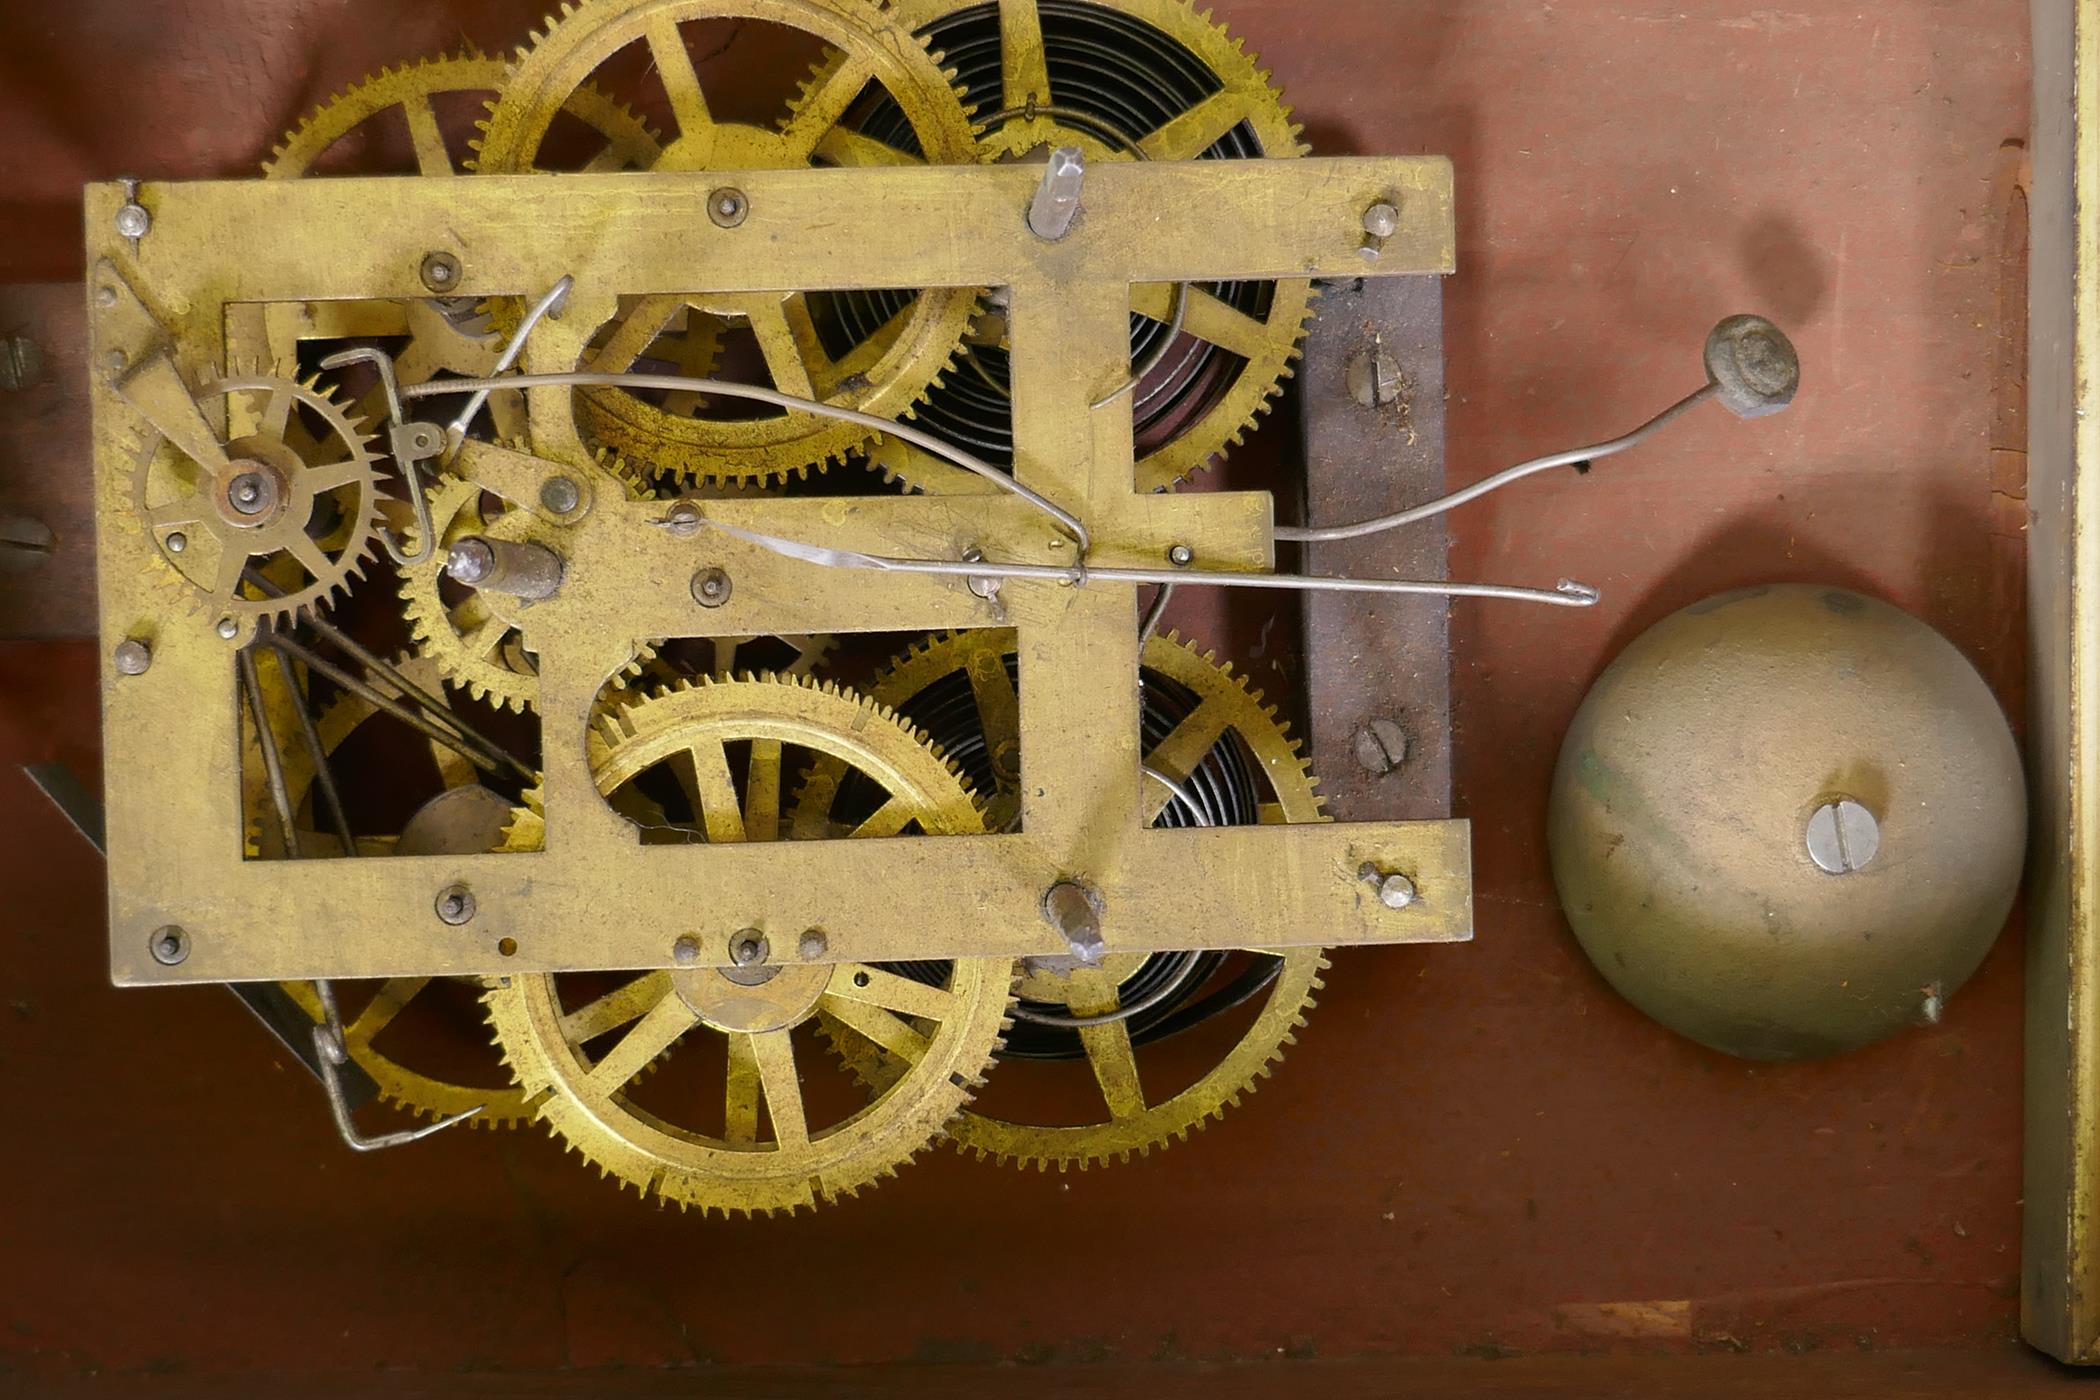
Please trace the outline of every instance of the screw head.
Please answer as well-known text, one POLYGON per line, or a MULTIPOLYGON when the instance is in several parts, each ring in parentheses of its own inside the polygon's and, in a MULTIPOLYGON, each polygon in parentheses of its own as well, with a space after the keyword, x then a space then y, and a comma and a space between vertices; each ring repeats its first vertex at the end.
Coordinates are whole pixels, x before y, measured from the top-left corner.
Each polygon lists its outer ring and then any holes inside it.
POLYGON ((1866 806, 1851 798, 1841 798, 1823 803, 1810 815, 1805 832, 1805 841, 1809 857, 1824 873, 1841 876, 1857 872, 1873 861, 1879 850, 1881 835, 1878 819, 1866 806))
POLYGON ((216 626, 217 635, 226 640, 233 640, 239 635, 239 625, 231 616, 220 619, 216 626))
POLYGON ((1176 567, 1188 567, 1194 560, 1194 550, 1185 543, 1175 543, 1168 551, 1168 561, 1176 567))
POLYGON ((452 253, 440 250, 431 252, 425 255, 419 266, 419 277, 426 288, 435 293, 446 294, 456 289, 462 279, 462 268, 459 259, 452 253))
POLYGON ((143 674, 149 669, 152 659, 150 648, 146 642, 135 638, 130 638, 120 642, 113 650, 113 661, 116 669, 121 675, 134 676, 143 674))
POLYGON ((1395 205, 1388 201, 1379 201, 1367 207, 1362 217, 1363 232, 1381 239, 1393 237, 1399 226, 1399 213, 1395 205))
POLYGON ((798 943, 798 956, 807 961, 814 961, 823 957, 828 948, 828 939, 821 930, 812 929, 804 932, 798 943))
POLYGON ((747 928, 739 931, 731 937, 728 948, 731 964, 737 967, 750 967, 765 962, 769 955, 769 943, 760 930, 747 928))
POLYGON ((557 475, 549 478, 542 484, 539 495, 542 506, 555 515, 566 515, 576 510, 581 502, 580 487, 574 479, 564 475, 557 475))
POLYGON ((27 337, 15 336, 0 342, 0 390, 11 391, 26 389, 34 385, 42 376, 43 356, 40 347, 27 337))
POLYGON ((454 926, 464 925, 475 917, 477 905, 473 893, 463 885, 454 885, 441 890, 434 901, 434 909, 441 922, 454 926))
POLYGON ((718 567, 712 567, 697 572, 692 581, 691 593, 695 601, 702 607, 711 608, 721 607, 729 601, 733 590, 732 581, 726 571, 718 567))
POLYGON ((660 525, 675 538, 689 538, 697 533, 703 522, 703 516, 698 506, 689 501, 682 500, 672 503, 660 525))
POLYGON ((718 226, 726 229, 740 226, 748 216, 749 208, 747 199, 742 191, 733 187, 723 187, 712 192, 707 203, 709 218, 718 226))
POLYGON ((151 214, 142 206, 132 201, 119 207, 114 220, 115 226, 120 235, 128 239, 141 239, 150 232, 152 225, 151 214))
POLYGON ((190 951, 190 938, 185 929, 175 925, 167 925, 156 929, 149 937, 148 944, 149 952, 156 962, 166 966, 175 966, 185 961, 190 951))
MULTIPOLYGON (((1000 593, 1003 582, 999 577, 966 577, 965 585, 969 592, 980 599, 988 601, 996 599, 1000 593)), ((986 558, 981 548, 973 545, 962 552, 961 559, 968 563, 982 563, 986 558)))
POLYGON ((1377 717, 1358 729, 1352 739, 1352 751, 1360 766, 1369 774, 1382 775, 1393 771, 1406 761, 1409 749, 1408 737, 1400 725, 1391 719, 1377 717))
POLYGON ((1404 385, 1402 372, 1397 361, 1384 347, 1381 339, 1374 339, 1373 343, 1351 358, 1345 369, 1346 384, 1351 397, 1360 405, 1366 407, 1382 407, 1396 402, 1401 398, 1404 385))
POLYGON ((103 362, 106 368, 112 375, 121 374, 128 368, 128 359, 122 351, 112 350, 105 355, 103 362))
POLYGON ((95 297, 96 305, 102 309, 114 308, 118 301, 118 292, 114 287, 105 285, 98 288, 95 297))
POLYGON ((186 550, 188 543, 186 534, 179 531, 168 534, 164 543, 168 553, 179 554, 186 550))
POLYGON ((675 964, 681 966, 692 966, 698 963, 701 955, 701 946, 698 939, 690 935, 685 935, 675 940, 672 946, 672 959, 675 964))

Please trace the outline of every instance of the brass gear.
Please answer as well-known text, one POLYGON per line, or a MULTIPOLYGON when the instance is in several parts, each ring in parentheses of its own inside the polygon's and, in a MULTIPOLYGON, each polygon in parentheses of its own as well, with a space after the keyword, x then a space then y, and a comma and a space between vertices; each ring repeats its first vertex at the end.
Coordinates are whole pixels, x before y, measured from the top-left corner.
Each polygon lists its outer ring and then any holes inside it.
MULTIPOLYGON (((131 481, 131 510, 148 531, 162 560, 213 619, 282 621, 320 608, 359 575, 374 553, 382 499, 375 455, 361 423, 314 384, 267 374, 236 373, 198 385, 193 395, 201 409, 215 399, 227 399, 225 421, 253 428, 218 443, 219 464, 202 463, 148 430, 131 481), (282 592, 268 595, 243 578, 249 568, 272 579, 282 592)), ((207 423, 219 417, 206 409, 207 423)))
MULTIPOLYGON (((326 101, 285 137, 262 167, 266 179, 294 178, 306 175, 327 150, 364 123, 398 107, 407 121, 421 176, 438 177, 460 174, 429 106, 433 98, 451 94, 501 93, 507 81, 508 61, 469 50, 381 70, 326 101)), ((593 128, 607 142, 598 169, 648 168, 661 148, 658 136, 641 117, 587 83, 571 93, 562 110, 593 128)))
MULTIPOLYGON (((228 308, 228 354, 269 363, 294 363, 300 340, 407 336, 408 343, 393 363, 397 380, 404 386, 424 383, 442 374, 479 379, 492 373, 517 314, 508 300, 481 307, 438 299, 275 306, 245 305, 228 308)), ((322 103, 284 138, 261 168, 266 179, 288 179, 309 175, 328 151, 366 125, 396 112, 409 134, 418 174, 431 179, 459 174, 434 110, 433 100, 455 95, 496 94, 505 85, 506 61, 469 51, 384 69, 322 103)), ((647 168, 661 147, 644 119, 587 84, 572 94, 564 110, 597 132, 605 141, 604 168, 647 168)), ((522 398, 509 392, 492 395, 488 408, 499 437, 519 437, 527 430, 522 398)), ((377 420, 386 409, 377 384, 357 405, 364 416, 377 420)))
MULTIPOLYGON (((898 24, 967 61, 962 64, 965 99, 979 112, 1046 106, 1079 108, 1159 159, 1302 157, 1309 150, 1281 94, 1238 37, 1185 0, 1003 0, 996 8, 979 0, 897 0, 891 10, 898 24), (1176 67, 1192 63, 1209 74, 1210 96, 1195 101, 1193 89, 1172 105, 1182 110, 1151 131, 1120 131, 1127 118, 1103 93, 1114 75, 1090 71, 1143 47, 1176 51, 1176 67), (1048 92, 1003 92, 1002 70, 1027 71, 1006 49, 1014 34, 1040 32, 1046 57, 1039 69, 1048 92), (1054 83, 1060 69, 1068 75, 1069 94, 1054 83), (1017 8, 1033 23, 1011 21, 1017 8)), ((1170 348, 1159 369, 1139 388, 1137 489, 1168 490, 1240 442, 1279 397, 1300 350, 1316 290, 1306 278, 1262 284, 1188 285, 1183 349, 1170 348), (1198 382, 1196 368, 1214 364, 1198 382)), ((1010 162, 1051 146, 1078 145, 1091 161, 1132 159, 1130 152, 1091 129, 1045 115, 996 123, 980 134, 976 159, 983 163, 1010 162)), ((976 364, 950 376, 951 389, 934 395, 919 411, 920 425, 937 433, 977 395, 973 433, 956 439, 996 458, 1006 450, 984 436, 1011 435, 1003 420, 984 425, 982 413, 1001 414, 999 373, 976 364)), ((886 435, 869 453, 873 465, 910 488, 932 492, 983 492, 985 483, 911 445, 886 435)), ((1168 284, 1134 286, 1133 358, 1166 329, 1173 310, 1168 284)))
MULTIPOLYGON (((571 529, 520 506, 489 514, 484 508, 482 486, 473 480, 446 477, 429 489, 430 518, 438 539, 430 558, 420 565, 399 565, 401 599, 417 654, 432 659, 448 684, 492 705, 520 711, 537 707, 539 690, 537 661, 522 643, 522 611, 528 605, 493 590, 469 590, 457 602, 447 601, 445 568, 450 547, 469 534, 516 543, 535 543, 565 554, 571 529)), ((653 649, 642 645, 612 680, 618 686, 639 677, 653 649)), ((617 482, 634 498, 640 493, 631 476, 606 468, 607 485, 617 482)))
MULTIPOLYGON (((478 1108, 470 1123, 485 1128, 510 1127, 530 1116, 523 1093, 512 1083, 479 1085, 458 1082, 450 1070, 421 1067, 398 1057, 378 1041, 405 1013, 413 1017, 443 1015, 445 1010, 423 994, 449 979, 399 977, 373 983, 343 983, 337 989, 365 987, 366 996, 353 989, 343 999, 351 1012, 344 1026, 344 1044, 352 1061, 374 1082, 381 1100, 418 1117, 437 1120, 478 1108)), ((272 665, 258 665, 258 678, 265 694, 266 719, 277 736, 287 791, 295 813, 308 802, 316 777, 307 748, 297 741, 284 674, 272 665)), ((272 821, 256 822, 270 800, 252 719, 243 711, 243 794, 251 830, 264 834, 251 841, 251 857, 262 855, 273 843, 282 850, 272 821)), ((332 755, 379 710, 368 701, 346 692, 323 709, 313 722, 323 753, 332 755)), ((429 749, 447 793, 477 783, 475 768, 446 746, 432 742, 429 749)), ((404 656, 394 663, 408 680, 434 695, 441 682, 433 662, 404 656)), ((311 982, 279 984, 316 1025, 324 1019, 319 997, 311 982)), ((302 830, 302 846, 324 845, 330 854, 341 854, 338 839, 302 830)), ((391 838, 374 838, 367 855, 384 855, 394 844, 391 838)))
MULTIPOLYGON (((900 108, 918 151, 886 150, 897 163, 963 163, 973 158, 974 131, 938 59, 885 11, 859 0, 586 0, 563 10, 521 55, 489 116, 476 163, 487 174, 537 170, 543 141, 562 103, 611 56, 637 40, 648 43, 681 128, 652 168, 664 171, 790 169, 815 163, 818 145, 872 83, 900 108), (715 121, 678 29, 679 23, 726 18, 771 22, 818 36, 841 55, 794 101, 779 128, 715 121)), ((626 370, 677 322, 737 321, 750 326, 777 389, 888 418, 907 414, 949 366, 976 309, 976 293, 963 288, 917 292, 889 321, 852 345, 828 347, 805 293, 628 297, 575 363, 535 362, 532 368, 626 370)), ((858 425, 792 412, 760 419, 694 418, 690 395, 669 408, 621 390, 591 389, 576 394, 578 436, 682 480, 771 483, 823 466, 865 446, 872 436, 858 425)))
MULTIPOLYGON (((979 1084, 1000 1043, 1014 975, 1011 959, 957 961, 939 987, 860 964, 785 966, 756 982, 748 969, 698 967, 644 973, 578 1006, 565 1002, 559 976, 509 977, 486 997, 496 1042, 550 1129, 605 1174, 682 1207, 755 1214, 813 1206, 877 1182, 932 1141, 979 1084), (806 1117, 790 1037, 794 1027, 818 1017, 850 1026, 915 1055, 865 1109, 822 1128, 806 1117), (725 1046, 726 1109, 720 1130, 680 1127, 626 1098, 630 1069, 654 1060, 703 1025, 725 1046), (771 1142, 758 1140, 760 1103, 773 1126, 771 1142)), ((981 833, 981 813, 958 771, 907 725, 871 700, 808 679, 759 676, 682 686, 620 706, 593 726, 589 752, 596 784, 609 801, 642 776, 684 758, 691 764, 673 769, 693 809, 691 839, 827 836, 863 814, 838 808, 841 791, 875 792, 878 812, 903 812, 928 835, 981 833), (812 754, 811 776, 786 815, 779 810, 785 753, 812 754), (727 745, 758 766, 737 796, 727 745), (731 777, 723 790, 692 776, 698 770, 731 777), (839 771, 856 776, 846 788, 828 778, 839 771)), ((530 846, 540 821, 528 807, 514 827, 510 845, 530 846)))
MULTIPOLYGON (((1252 1022, 1200 1079, 1155 1103, 1146 1099, 1139 1069, 1144 1046, 1132 1046, 1132 1020, 1062 1033, 1077 1037, 1103 1096, 1106 1120, 1074 1126, 1032 1125, 965 1110, 949 1128, 953 1142, 979 1156, 1041 1169, 1091 1166, 1166 1147, 1219 1116, 1259 1085, 1304 1024, 1328 964, 1323 949, 1299 948, 1272 951, 1249 947, 1253 958, 1275 958, 1275 967, 1252 961, 1240 975, 1251 996, 1267 994, 1252 1022)), ((1140 663, 1150 683, 1170 682, 1194 697, 1194 707, 1169 733, 1149 745, 1146 762, 1187 787, 1221 744, 1237 742, 1267 789, 1255 810, 1261 823, 1327 821, 1305 760, 1277 713, 1230 668, 1171 633, 1148 640, 1140 663), (1214 736, 1209 744, 1185 742, 1187 733, 1214 736)), ((877 699, 911 716, 914 701, 943 679, 965 675, 981 716, 997 716, 965 766, 987 770, 1001 789, 1016 789, 1020 772, 995 757, 1010 736, 1014 633, 997 629, 936 636, 893 664, 871 689, 877 699)), ((1018 992, 1022 1003, 1052 1012, 1091 1017, 1117 1009, 1117 991, 1156 968, 1153 957, 1129 955, 1108 958, 1102 968, 1065 971, 1028 963, 1018 992)), ((867 1085, 879 1088, 895 1070, 887 1055, 863 1037, 834 1033, 832 1043, 850 1070, 867 1085)), ((1001 1071, 1002 1088, 1028 1072, 1009 1059, 1001 1071)), ((989 800, 993 820, 1014 801, 1009 791, 989 800)))

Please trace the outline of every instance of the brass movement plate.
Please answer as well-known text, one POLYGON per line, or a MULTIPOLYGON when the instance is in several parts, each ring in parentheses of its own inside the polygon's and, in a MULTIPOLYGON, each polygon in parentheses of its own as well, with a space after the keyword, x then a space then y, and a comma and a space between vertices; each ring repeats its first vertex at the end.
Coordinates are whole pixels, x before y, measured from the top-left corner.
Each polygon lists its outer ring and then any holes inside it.
MULTIPOLYGON (((539 854, 293 861, 244 860, 234 649, 162 576, 151 539, 125 517, 138 421, 107 366, 165 350, 193 386, 222 362, 229 305, 427 296, 418 269, 433 250, 458 257, 464 297, 537 295, 567 273, 577 282, 569 310, 532 338, 526 369, 567 369, 621 294, 883 287, 1010 287, 1017 477, 1083 518, 1097 537, 1091 563, 1161 567, 1171 544, 1190 545, 1198 567, 1256 572, 1275 567, 1267 493, 1137 494, 1129 395, 1092 407, 1128 377, 1132 289, 1145 283, 1449 273, 1455 260, 1451 166, 1442 158, 1116 163, 1089 172, 1082 219, 1062 243, 1037 239, 1023 217, 1038 176, 1026 165, 737 173, 751 212, 739 228, 717 229, 703 213, 712 178, 683 174, 148 184, 139 194, 154 223, 136 251, 114 229, 118 187, 87 192, 96 430, 112 974, 122 984, 669 967, 673 941, 689 936, 712 948, 747 926, 769 931, 778 960, 793 962, 800 930, 823 929, 830 960, 870 961, 1065 952, 1039 908, 1048 885, 1077 877, 1099 889, 1110 951, 1464 940, 1473 929, 1468 834, 1463 821, 1149 830, 1139 758, 1136 586, 1010 582, 989 602, 956 579, 836 570, 786 559, 714 530, 681 540, 658 527, 664 503, 596 499, 576 532, 564 590, 529 611, 525 639, 540 659, 547 844, 539 854), (1019 722, 1026 768, 1023 831, 1000 836, 645 847, 595 792, 582 743, 594 698, 637 640, 660 637, 938 629, 1012 625, 1020 634, 1019 722), (1358 874, 1366 864, 1409 874, 1422 897, 1389 910, 1358 874), (1399 209, 1400 227, 1373 262, 1363 257, 1362 211, 1381 200, 1399 209), (464 928, 439 921, 432 900, 454 883, 472 888, 479 910, 464 928), (148 940, 165 924, 188 931, 190 955, 172 969, 152 960, 148 940), (735 581, 726 607, 695 606, 689 580, 713 566, 735 581), (130 636, 151 642, 152 668, 124 677, 106 658, 130 636)), ((1025 502, 1003 495, 710 500, 708 518, 787 538, 902 556, 1069 563, 1070 547, 1025 502)), ((538 429, 561 418, 557 389, 528 394, 538 452, 580 466, 584 449, 538 429)))

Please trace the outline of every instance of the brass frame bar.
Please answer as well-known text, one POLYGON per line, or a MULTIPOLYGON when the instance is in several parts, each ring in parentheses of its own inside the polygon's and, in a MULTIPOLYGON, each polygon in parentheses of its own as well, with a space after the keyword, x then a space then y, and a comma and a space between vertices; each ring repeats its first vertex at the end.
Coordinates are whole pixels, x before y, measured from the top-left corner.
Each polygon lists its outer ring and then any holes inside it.
MULTIPOLYGON (((565 588, 526 615, 525 642, 539 654, 547 844, 538 854, 284 862, 241 859, 238 734, 227 699, 227 640, 171 602, 154 541, 106 514, 100 523, 103 634, 152 636, 156 665, 142 677, 105 676, 113 976, 128 983, 669 966, 680 936, 714 947, 745 926, 777 930, 776 953, 821 927, 830 959, 871 960, 1064 952, 1038 908, 1044 888, 1082 877, 1103 895, 1102 934, 1110 950, 1262 946, 1468 939, 1473 930, 1468 835, 1464 822, 1149 830, 1143 824, 1137 693, 1137 585, 1015 581, 983 601, 961 579, 824 571, 708 529, 682 540, 659 528, 662 502, 624 503, 603 492, 570 537, 565 588), (1020 645, 1019 721, 1026 774, 1022 831, 981 837, 649 847, 595 793, 582 740, 599 690, 640 638, 1014 626, 1020 645), (1387 910, 1357 876, 1365 863, 1408 873, 1424 896, 1406 910, 1387 910), (189 930, 191 955, 175 969, 152 962, 146 935, 166 923, 189 930), (687 584, 704 567, 724 567, 736 582, 726 607, 697 608, 687 584), (432 899, 455 882, 474 889, 478 913, 462 928, 438 921, 432 899)), ((715 289, 1011 285, 1017 479, 1085 519, 1098 566, 1158 567, 1169 543, 1189 542, 1206 568, 1256 572, 1273 567, 1273 504, 1265 492, 1155 496, 1135 491, 1129 396, 1096 405, 1130 373, 1127 327, 1135 283, 1449 272, 1455 247, 1449 162, 1429 158, 1112 164, 1089 174, 1084 217, 1060 244, 1034 238, 1022 217, 1036 179, 1025 166, 738 173, 752 213, 738 229, 716 229, 703 213, 708 176, 668 175, 146 185, 139 194, 155 220, 136 257, 113 229, 116 187, 88 191, 92 285, 126 289, 95 313, 97 363, 169 349, 191 377, 221 354, 230 303, 421 297, 421 259, 440 247, 460 257, 463 295, 534 294, 573 273, 575 298, 527 352, 559 360, 618 294, 715 289), (1377 201, 1399 207, 1402 225, 1374 264, 1362 258, 1361 210, 1377 201), (1229 215, 1235 239, 1209 236, 1229 215)), ((1027 503, 1005 495, 708 501, 708 517, 762 533, 901 557, 958 558, 972 546, 1015 563, 1070 564, 1073 545, 1027 503)), ((114 378, 97 384, 97 464, 111 501, 122 500, 123 440, 138 424, 114 378)), ((563 408, 552 389, 528 394, 535 431, 563 408)))

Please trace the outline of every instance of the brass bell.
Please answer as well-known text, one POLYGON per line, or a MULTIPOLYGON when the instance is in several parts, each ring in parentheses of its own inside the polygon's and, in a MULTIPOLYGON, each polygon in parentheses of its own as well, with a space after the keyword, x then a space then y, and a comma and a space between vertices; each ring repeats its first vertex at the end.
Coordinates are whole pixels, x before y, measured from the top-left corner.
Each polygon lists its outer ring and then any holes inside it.
POLYGON ((1559 896, 1584 952, 1618 991, 1656 1020, 1705 1045, 1750 1059, 1808 1059, 1866 1045, 1911 1024, 1933 1023, 1985 955, 2007 917, 2022 873, 2027 806, 2020 760, 2003 713, 1983 680, 1951 642, 1892 605, 1832 586, 1753 587, 1696 603, 1650 628, 1610 665, 1590 690, 1564 741, 1549 803, 1549 846, 1559 896))

